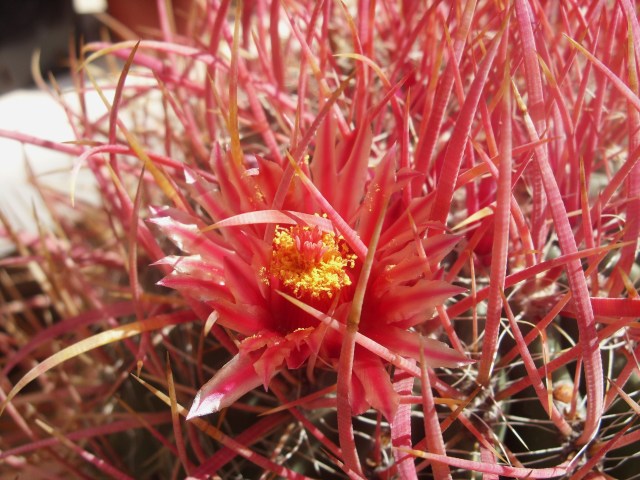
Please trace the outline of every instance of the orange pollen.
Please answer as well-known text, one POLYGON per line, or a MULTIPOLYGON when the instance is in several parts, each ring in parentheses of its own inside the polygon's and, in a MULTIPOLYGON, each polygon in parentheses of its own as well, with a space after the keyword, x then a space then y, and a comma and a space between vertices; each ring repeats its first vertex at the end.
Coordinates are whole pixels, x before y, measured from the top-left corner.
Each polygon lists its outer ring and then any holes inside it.
POLYGON ((273 252, 269 270, 270 274, 279 279, 284 286, 298 298, 309 297, 317 299, 325 298, 331 298, 345 286, 351 285, 351 280, 345 269, 354 267, 356 256, 350 252, 343 238, 331 232, 323 232, 318 227, 298 226, 283 228, 277 225, 273 243, 273 252))

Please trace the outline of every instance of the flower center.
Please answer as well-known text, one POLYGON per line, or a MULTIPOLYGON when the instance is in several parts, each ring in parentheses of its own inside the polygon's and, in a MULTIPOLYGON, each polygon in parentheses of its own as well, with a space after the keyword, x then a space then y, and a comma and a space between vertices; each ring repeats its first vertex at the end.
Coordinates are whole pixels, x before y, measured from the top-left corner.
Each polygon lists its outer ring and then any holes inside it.
POLYGON ((290 291, 298 298, 329 299, 339 292, 345 286, 351 285, 351 280, 346 272, 346 268, 354 268, 356 255, 349 253, 349 249, 342 237, 330 232, 323 232, 317 227, 304 227, 296 226, 286 229, 277 226, 273 242, 273 251, 269 272, 278 279, 290 291))

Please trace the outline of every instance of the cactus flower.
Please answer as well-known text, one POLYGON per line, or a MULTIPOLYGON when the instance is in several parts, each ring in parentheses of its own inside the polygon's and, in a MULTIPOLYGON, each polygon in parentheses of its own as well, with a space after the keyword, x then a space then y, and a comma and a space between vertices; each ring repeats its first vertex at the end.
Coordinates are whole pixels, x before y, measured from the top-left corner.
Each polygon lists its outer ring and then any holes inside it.
MULTIPOLYGON (((386 158, 375 167, 358 169, 353 185, 362 195, 350 195, 352 202, 345 202, 338 191, 326 187, 319 203, 340 205, 342 215, 351 213, 349 241, 306 192, 299 178, 293 177, 281 210, 270 209, 286 171, 276 163, 257 159, 253 168, 235 165, 220 152, 212 164, 221 184, 213 185, 189 171, 186 178, 196 201, 217 224, 209 230, 205 219, 169 210, 158 210, 153 221, 183 252, 184 256, 168 256, 161 263, 173 265, 173 272, 160 284, 180 290, 185 296, 205 303, 211 310, 217 323, 233 336, 239 351, 198 391, 188 417, 210 414, 230 405, 247 392, 261 385, 267 388, 272 378, 283 369, 297 369, 309 361, 317 368, 337 368, 343 334, 320 318, 329 318, 345 325, 351 307, 356 283, 364 262, 361 247, 370 239, 372 226, 383 210, 378 207, 383 196, 388 199, 382 231, 367 284, 359 324, 359 332, 394 353, 417 362, 422 358, 431 367, 456 367, 469 362, 464 355, 437 340, 424 337, 435 307, 464 290, 440 279, 439 261, 456 245, 457 236, 442 234, 423 238, 427 219, 424 198, 406 205, 400 189, 412 177, 396 171, 393 158, 386 158)), ((355 351, 350 402, 355 414, 374 408, 391 420, 399 403, 384 360, 358 344, 355 351)), ((313 175, 313 167, 310 173, 312 181, 328 172, 313 175)))

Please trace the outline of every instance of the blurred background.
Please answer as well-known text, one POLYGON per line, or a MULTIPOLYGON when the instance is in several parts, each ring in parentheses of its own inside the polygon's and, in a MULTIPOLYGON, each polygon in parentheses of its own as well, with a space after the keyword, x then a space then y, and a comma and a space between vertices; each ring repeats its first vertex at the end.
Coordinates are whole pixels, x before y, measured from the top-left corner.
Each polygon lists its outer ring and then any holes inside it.
MULTIPOLYGON (((7 132, 16 132, 55 142, 69 142, 75 139, 65 111, 50 93, 36 87, 33 78, 34 67, 48 83, 52 76, 68 104, 73 106, 77 100, 68 74, 70 50, 78 52, 83 44, 109 37, 117 40, 124 39, 157 38, 159 27, 157 0, 0 0, 0 212, 8 219, 15 230, 37 234, 37 223, 34 218, 47 225, 47 212, 30 178, 37 178, 39 183, 68 195, 71 189, 70 174, 74 160, 71 156, 5 138, 7 132)), ((168 4, 172 8, 177 33, 183 31, 190 0, 173 0, 168 4)), ((106 113, 105 107, 96 92, 87 92, 84 100, 90 116, 106 113)), ((95 198, 90 175, 83 176, 81 171, 75 194, 86 199, 95 198)), ((3 242, 0 223, 0 257, 8 253, 9 243, 3 242)))
POLYGON ((31 67, 31 60, 35 51, 40 51, 40 64, 43 72, 51 71, 56 72, 64 68, 71 40, 76 42, 81 38, 88 40, 96 39, 99 31, 99 21, 94 15, 98 13, 104 13, 107 9, 107 0, 0 0, 0 94, 32 84, 31 67))
MULTIPOLYGON (((67 73, 69 48, 80 43, 98 39, 102 25, 99 16, 108 10, 107 0, 0 0, 0 130, 15 131, 53 141, 69 141, 74 139, 63 109, 49 94, 40 90, 34 85, 31 65, 35 54, 39 52, 39 68, 46 80, 51 72, 63 90, 69 85, 67 73)), ((67 156, 0 137, 0 209, 17 229, 35 233, 34 211, 39 212, 42 221, 47 222, 38 193, 29 184, 29 170, 47 184, 64 191, 69 189, 69 170, 74 160, 67 156)), ((0 243, 0 255, 7 253, 7 244, 0 243)))

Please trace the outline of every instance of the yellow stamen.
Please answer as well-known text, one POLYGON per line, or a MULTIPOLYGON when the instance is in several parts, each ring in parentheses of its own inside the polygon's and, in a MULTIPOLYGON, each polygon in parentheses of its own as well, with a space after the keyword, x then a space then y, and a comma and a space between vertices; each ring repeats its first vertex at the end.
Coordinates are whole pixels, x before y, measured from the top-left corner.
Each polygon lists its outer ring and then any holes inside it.
POLYGON ((270 274, 279 279, 286 288, 299 298, 330 299, 345 286, 351 285, 351 280, 346 272, 346 268, 354 268, 356 255, 349 253, 348 247, 342 238, 331 232, 324 232, 315 227, 302 227, 296 226, 286 229, 277 226, 273 242, 273 252, 269 270, 270 274))

